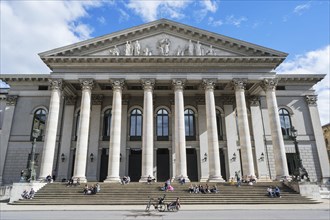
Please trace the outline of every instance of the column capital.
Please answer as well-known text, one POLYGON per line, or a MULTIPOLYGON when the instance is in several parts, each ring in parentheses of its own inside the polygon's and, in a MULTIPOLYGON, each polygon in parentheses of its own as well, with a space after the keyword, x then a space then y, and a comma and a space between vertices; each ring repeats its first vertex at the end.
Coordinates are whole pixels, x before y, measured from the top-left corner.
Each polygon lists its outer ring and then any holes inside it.
POLYGON ((53 90, 62 90, 63 86, 63 80, 61 79, 49 79, 50 88, 53 90))
POLYGON ((123 90, 125 84, 125 80, 123 79, 112 79, 110 80, 111 82, 113 91, 114 90, 123 90))
POLYGON ((275 90, 278 83, 278 79, 274 78, 267 78, 269 79, 264 79, 261 84, 261 86, 264 91, 271 90, 275 90))
POLYGON ((174 90, 179 90, 177 89, 182 90, 183 90, 185 85, 186 81, 185 79, 172 79, 172 83, 174 90))
POLYGON ((93 88, 94 83, 93 79, 80 79, 79 81, 81 85, 82 90, 92 90, 93 88))
POLYGON ((153 90, 155 83, 155 79, 141 79, 142 88, 145 90, 153 90))
POLYGON ((215 84, 217 81, 216 79, 203 79, 202 82, 202 87, 206 90, 214 90, 215 84))
POLYGON ((77 98, 74 96, 66 96, 64 97, 66 105, 75 105, 76 103, 77 98))
POLYGON ((16 105, 16 104, 18 97, 18 96, 9 95, 7 96, 6 97, 6 105, 8 106, 12 106, 16 105))
POLYGON ((306 101, 309 106, 317 106, 317 99, 318 101, 317 95, 309 95, 305 96, 306 101))
POLYGON ((244 90, 246 86, 247 79, 242 79, 236 78, 232 80, 232 83, 236 91, 237 90, 242 89, 244 90))
POLYGON ((249 97, 250 105, 251 106, 259 106, 260 105, 259 100, 259 96, 251 96, 249 97))
POLYGON ((101 105, 103 100, 103 95, 92 95, 92 105, 101 105))

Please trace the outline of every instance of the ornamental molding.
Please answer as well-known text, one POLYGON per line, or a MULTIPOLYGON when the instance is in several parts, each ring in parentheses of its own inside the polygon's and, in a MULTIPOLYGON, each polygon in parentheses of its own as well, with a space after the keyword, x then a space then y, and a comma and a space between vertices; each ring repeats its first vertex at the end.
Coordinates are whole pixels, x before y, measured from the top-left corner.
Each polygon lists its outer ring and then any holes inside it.
POLYGON ((63 80, 61 79, 49 79, 49 82, 51 90, 62 90, 63 88, 63 80))
POLYGON ((101 105, 103 101, 104 96, 102 95, 92 95, 92 105, 101 105))
POLYGON ((142 88, 145 90, 153 90, 155 83, 155 79, 141 79, 142 88))
POLYGON ((259 106, 260 104, 259 100, 259 96, 250 96, 248 100, 249 100, 250 104, 250 106, 259 106))
POLYGON ((6 96, 6 105, 9 106, 15 106, 17 102, 18 96, 11 95, 7 95, 9 96, 6 96))
POLYGON ((274 78, 269 78, 271 79, 265 79, 261 82, 261 86, 264 91, 266 91, 270 90, 275 91, 276 87, 278 83, 278 79, 274 78))
POLYGON ((186 80, 187 79, 172 79, 172 85, 175 91, 178 90, 183 90, 185 86, 186 80))
POLYGON ((123 90, 123 89, 125 85, 125 80, 123 79, 111 79, 110 82, 111 82, 113 91, 118 90, 123 90))
POLYGON ((205 90, 214 90, 215 85, 217 81, 217 79, 203 79, 202 82, 202 88, 205 90))
POLYGON ((247 81, 247 79, 241 79, 235 78, 237 79, 233 79, 232 81, 233 87, 234 85, 235 90, 245 90, 247 81))
POLYGON ((93 79, 79 79, 79 81, 81 85, 82 90, 92 90, 94 85, 94 83, 93 79))
POLYGON ((317 99, 318 101, 317 95, 309 95, 305 96, 306 101, 309 106, 317 106, 317 99))

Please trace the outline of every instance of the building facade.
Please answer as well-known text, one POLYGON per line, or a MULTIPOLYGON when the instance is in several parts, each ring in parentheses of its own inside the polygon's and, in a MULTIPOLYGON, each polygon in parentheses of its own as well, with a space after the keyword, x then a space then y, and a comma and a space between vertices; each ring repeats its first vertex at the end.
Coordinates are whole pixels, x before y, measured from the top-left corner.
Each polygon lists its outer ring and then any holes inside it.
POLYGON ((163 19, 150 23, 38 54, 51 70, 51 74, 7 75, 3 74, 0 78, 10 85, 10 89, 1 89, 1 144, 0 177, 2 185, 19 181, 21 170, 26 168, 31 152, 32 131, 36 128, 42 131, 37 140, 36 151, 37 177, 42 179, 51 174, 58 180, 73 178, 83 182, 92 181, 119 182, 120 176, 129 175, 133 181, 145 181, 149 175, 160 181, 183 176, 191 181, 204 181, 217 182, 228 181, 238 171, 244 176, 255 176, 261 181, 277 180, 291 175, 296 165, 294 161, 295 149, 290 128, 295 127, 298 131, 297 139, 303 164, 313 181, 326 181, 330 178, 329 163, 316 103, 317 97, 312 87, 319 81, 323 79, 325 75, 279 75, 273 70, 287 57, 285 53, 171 21, 163 19))

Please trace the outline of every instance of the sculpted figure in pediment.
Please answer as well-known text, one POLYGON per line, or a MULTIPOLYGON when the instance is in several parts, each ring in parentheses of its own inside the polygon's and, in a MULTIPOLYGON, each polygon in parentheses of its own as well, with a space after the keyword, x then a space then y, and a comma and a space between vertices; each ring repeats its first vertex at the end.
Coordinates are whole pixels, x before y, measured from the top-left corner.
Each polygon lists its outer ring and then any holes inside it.
POLYGON ((170 45, 171 43, 169 39, 167 38, 165 38, 159 41, 159 47, 161 55, 163 55, 168 56, 170 52, 170 45))
POLYGON ((191 40, 189 40, 188 47, 188 54, 189 56, 193 56, 194 54, 194 46, 191 40))
POLYGON ((134 46, 134 55, 140 55, 140 48, 141 50, 140 43, 137 41, 139 40, 136 40, 134 46))
POLYGON ((152 53, 147 46, 143 51, 143 55, 146 56, 151 56, 152 54, 152 53))
POLYGON ((216 55, 216 54, 211 44, 209 49, 206 53, 206 55, 212 56, 216 55))
POLYGON ((109 50, 110 55, 117 56, 121 55, 120 54, 120 52, 116 45, 115 44, 114 48, 109 50))
POLYGON ((183 56, 184 54, 184 49, 183 51, 180 45, 179 45, 177 49, 177 51, 176 55, 179 56, 183 56))
POLYGON ((125 55, 128 56, 132 55, 132 54, 131 51, 132 53, 131 43, 128 41, 126 41, 125 55))
POLYGON ((198 56, 202 56, 202 50, 201 45, 199 41, 197 41, 196 48, 196 55, 198 56))

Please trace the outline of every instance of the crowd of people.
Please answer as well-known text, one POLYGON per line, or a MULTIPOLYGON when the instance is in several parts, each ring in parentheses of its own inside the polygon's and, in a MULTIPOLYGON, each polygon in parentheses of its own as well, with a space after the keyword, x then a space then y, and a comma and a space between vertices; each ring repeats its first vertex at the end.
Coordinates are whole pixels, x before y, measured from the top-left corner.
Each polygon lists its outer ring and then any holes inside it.
POLYGON ((174 191, 174 188, 171 184, 171 180, 169 179, 167 180, 166 180, 163 187, 161 187, 161 190, 166 192, 169 191, 174 191))
POLYGON ((273 198, 277 198, 275 197, 281 198, 281 192, 279 188, 279 187, 276 186, 274 189, 272 186, 269 186, 267 189, 267 193, 268 197, 273 198))
POLYGON ((219 191, 216 185, 215 185, 211 187, 207 186, 209 185, 207 184, 204 186, 200 184, 199 185, 195 184, 197 185, 190 184, 189 188, 188 189, 189 193, 204 193, 202 194, 211 193, 219 193, 219 191))
POLYGON ((27 190, 24 190, 22 194, 21 195, 23 199, 32 199, 34 197, 35 193, 34 189, 32 187, 29 193, 27 190))
POLYGON ((89 195, 98 194, 96 193, 100 192, 101 189, 99 183, 97 183, 91 186, 88 186, 88 184, 86 184, 83 190, 83 192, 85 195, 89 195))

